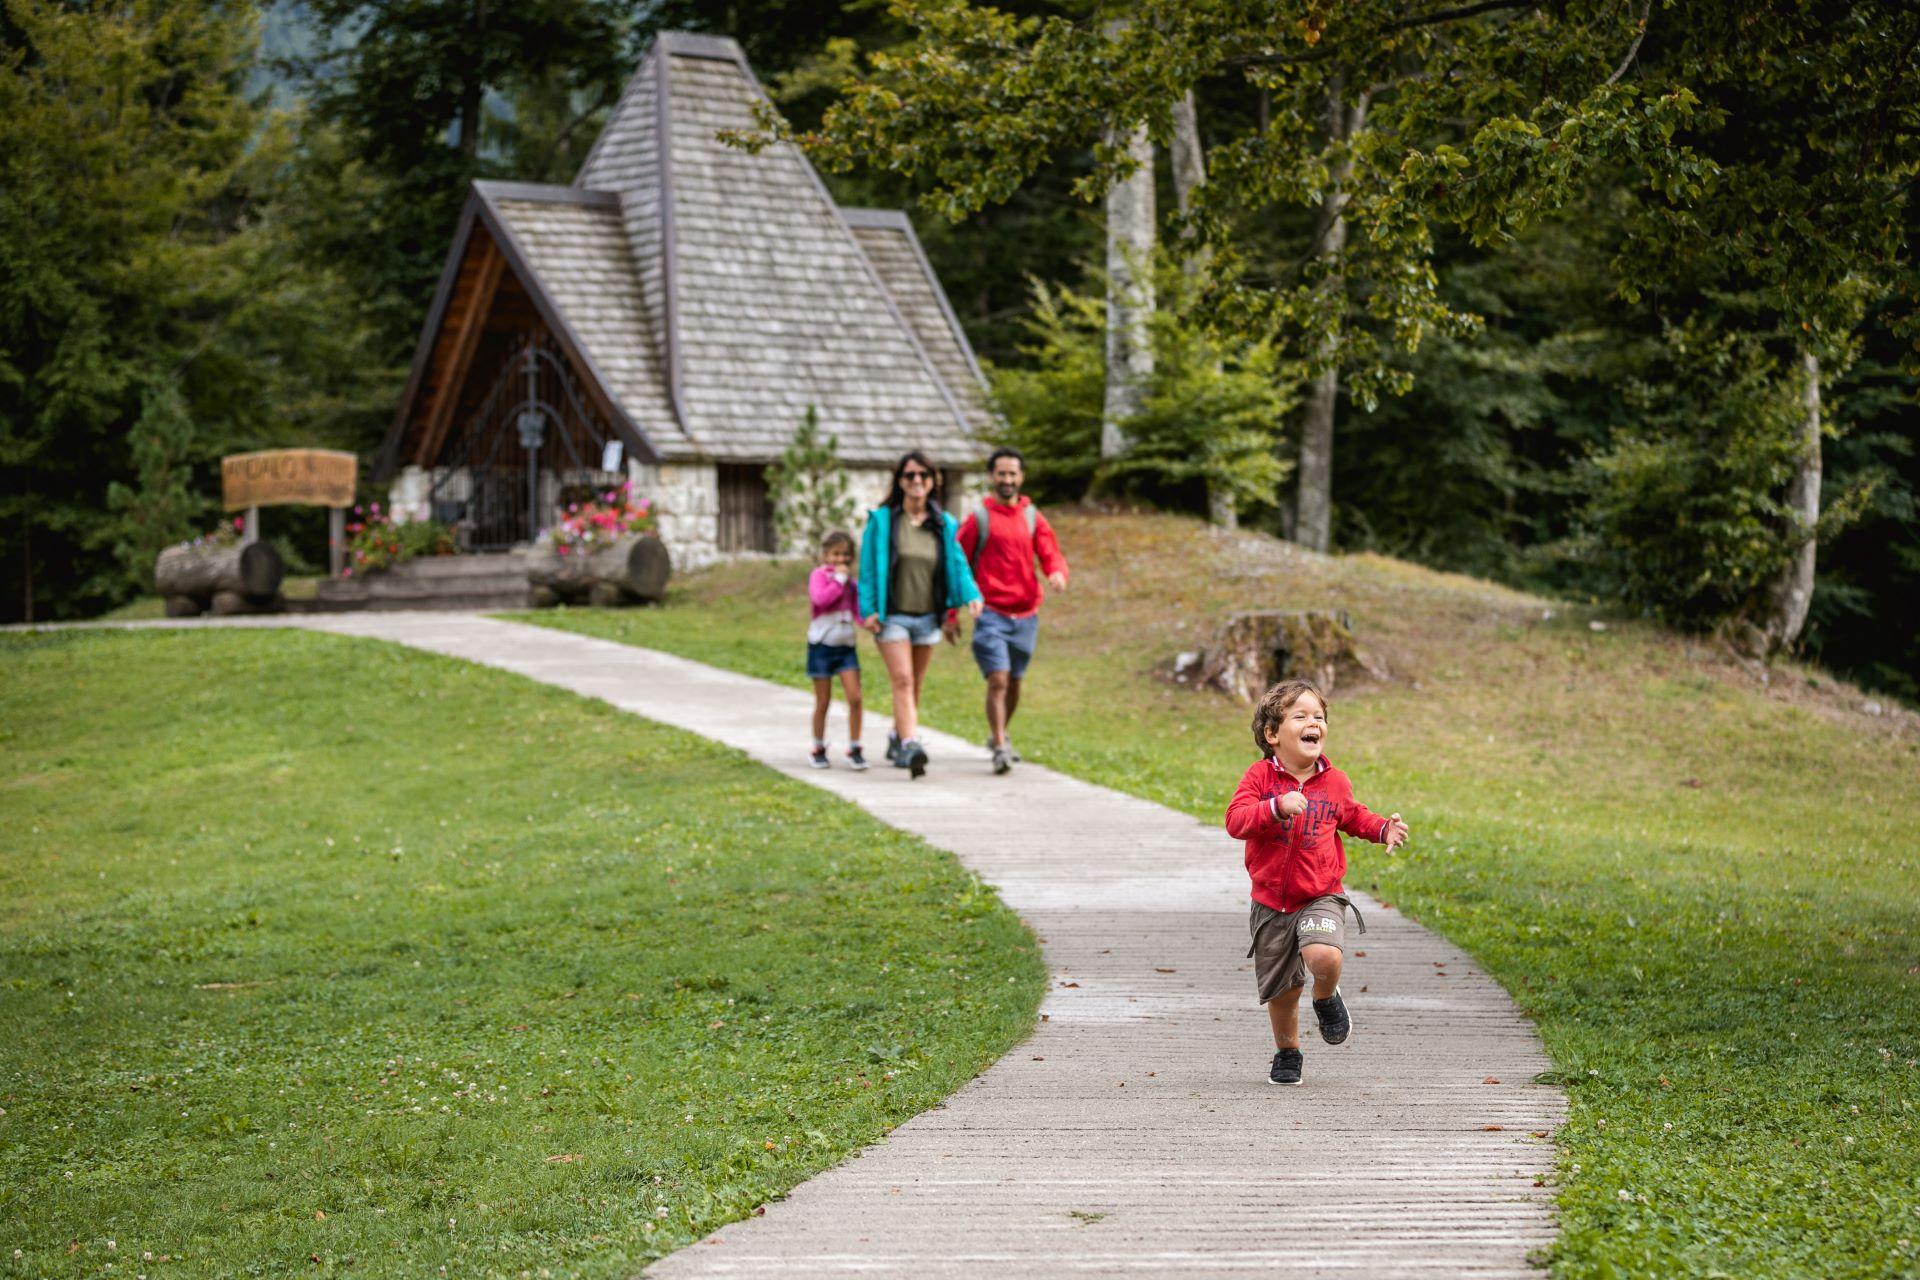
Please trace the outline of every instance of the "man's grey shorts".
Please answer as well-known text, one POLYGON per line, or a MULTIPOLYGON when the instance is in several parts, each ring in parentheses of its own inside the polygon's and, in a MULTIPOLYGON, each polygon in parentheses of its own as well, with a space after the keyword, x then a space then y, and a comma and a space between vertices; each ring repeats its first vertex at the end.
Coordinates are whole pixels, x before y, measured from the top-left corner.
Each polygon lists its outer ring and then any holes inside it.
POLYGON ((1289 989, 1304 985, 1308 976, 1301 950, 1304 945, 1325 944, 1344 951, 1345 911, 1349 904, 1344 897, 1326 896, 1309 901, 1294 913, 1283 913, 1256 901, 1252 905, 1250 920, 1251 943, 1248 954, 1254 959, 1259 1001, 1264 1004, 1289 989))

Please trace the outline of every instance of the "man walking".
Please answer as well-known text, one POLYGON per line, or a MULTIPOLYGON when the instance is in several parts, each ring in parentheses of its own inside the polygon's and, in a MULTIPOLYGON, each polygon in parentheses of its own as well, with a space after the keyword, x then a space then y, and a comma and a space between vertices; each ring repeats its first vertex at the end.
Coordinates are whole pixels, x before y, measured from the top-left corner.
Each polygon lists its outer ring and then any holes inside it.
POLYGON ((1065 589, 1069 569, 1048 521, 1020 491, 1024 481, 1024 457, 1012 448, 999 448, 987 460, 991 493, 960 524, 959 538, 986 605, 976 623, 972 643, 975 659, 986 681, 985 711, 995 774, 1005 774, 1020 757, 1012 748, 1008 727, 1019 703, 1024 675, 1037 641, 1038 611, 1044 596, 1036 570, 1036 559, 1049 587, 1065 589))

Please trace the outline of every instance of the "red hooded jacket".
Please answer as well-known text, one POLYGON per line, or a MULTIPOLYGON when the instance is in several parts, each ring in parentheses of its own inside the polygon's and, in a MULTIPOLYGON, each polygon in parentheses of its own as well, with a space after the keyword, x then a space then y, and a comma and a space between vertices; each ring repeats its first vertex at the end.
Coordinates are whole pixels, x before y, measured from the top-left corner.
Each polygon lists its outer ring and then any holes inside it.
POLYGON ((1034 563, 1037 555, 1042 573, 1066 573, 1069 568, 1045 515, 1035 511, 1035 526, 1030 536, 1022 509, 1032 505, 1024 493, 1011 506, 990 495, 983 501, 989 517, 988 544, 976 554, 978 530, 971 510, 961 515, 958 532, 959 544, 971 564, 986 607, 1009 618, 1023 618, 1038 612, 1044 596, 1034 563))
POLYGON ((1303 786, 1273 758, 1262 758, 1246 770, 1227 809, 1225 825, 1230 837, 1245 840, 1245 864, 1252 880, 1252 900, 1289 914, 1317 897, 1343 893, 1342 880, 1347 865, 1340 832, 1382 844, 1389 820, 1368 810, 1354 798, 1349 778, 1322 755, 1315 773, 1303 786), (1296 790, 1305 792, 1308 808, 1295 818, 1279 814, 1278 799, 1296 790))

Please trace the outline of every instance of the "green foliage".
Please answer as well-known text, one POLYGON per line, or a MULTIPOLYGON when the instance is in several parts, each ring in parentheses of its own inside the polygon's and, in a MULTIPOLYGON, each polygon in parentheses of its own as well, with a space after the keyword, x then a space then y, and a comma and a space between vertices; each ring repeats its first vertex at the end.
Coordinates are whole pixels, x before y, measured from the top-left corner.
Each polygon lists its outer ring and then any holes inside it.
POLYGON ((196 446, 194 429, 177 386, 164 385, 147 391, 140 415, 128 435, 137 482, 132 486, 116 481, 107 486, 107 508, 119 518, 110 525, 117 535, 112 551, 127 575, 150 585, 156 555, 165 547, 185 539, 212 505, 192 489, 190 469, 196 446))
POLYGON ((199 0, 92 7, 12 0, 0 12, 0 619, 97 608, 132 591, 151 570, 148 554, 179 532, 213 482, 212 460, 225 452, 286 442, 331 443, 366 411, 362 331, 333 271, 300 265, 276 211, 296 199, 286 187, 289 135, 243 96, 255 19, 252 6, 199 0))
POLYGON ((1690 156, 1674 135, 1695 104, 1687 94, 1646 95, 1605 81, 1605 60, 1631 40, 1635 23, 1624 5, 1594 1, 1512 16, 1505 5, 1469 6, 1418 19, 1386 0, 1299 11, 1237 0, 1151 0, 1131 7, 1125 26, 1084 21, 1079 13, 1022 16, 949 0, 897 4, 916 39, 870 56, 867 71, 805 135, 768 118, 745 145, 791 135, 832 170, 865 163, 924 182, 922 205, 955 219, 1008 198, 1054 156, 1081 151, 1093 160, 1073 189, 1085 200, 1097 199, 1132 163, 1108 136, 1140 123, 1164 146, 1173 102, 1198 85, 1238 83, 1269 104, 1263 120, 1235 117, 1233 133, 1213 143, 1208 177, 1184 226, 1190 249, 1205 246, 1213 262, 1212 310, 1227 330, 1263 335, 1347 369, 1354 396, 1365 404, 1406 381, 1384 358, 1389 347, 1412 350, 1431 332, 1465 332, 1472 318, 1446 305, 1430 262, 1436 221, 1471 225, 1478 235, 1521 224, 1558 208, 1598 164, 1629 166, 1669 202, 1684 196, 1690 156), (1348 164, 1341 211, 1353 231, 1336 263, 1316 252, 1318 230, 1277 254, 1259 232, 1285 212, 1322 210, 1332 195, 1333 174, 1348 164), (1328 97, 1349 100, 1371 94, 1369 126, 1351 145, 1320 137, 1328 97), (1364 323, 1354 323, 1330 278, 1365 279, 1364 323), (1568 99, 1545 89, 1571 85, 1568 99))
MULTIPOLYGON (((1781 499, 1802 450, 1804 376, 1788 372, 1757 338, 1691 325, 1668 330, 1659 380, 1637 380, 1627 388, 1627 403, 1636 420, 1586 463, 1580 486, 1585 496, 1574 552, 1590 561, 1621 599, 1677 626, 1702 629, 1730 619, 1755 619, 1765 608, 1765 593, 1807 534, 1781 499)), ((1861 496, 1825 510, 1820 524, 1829 532, 1854 514, 1861 496)))
POLYGON ((766 474, 779 547, 792 550, 796 545, 808 553, 816 549, 828 531, 850 528, 855 509, 838 456, 836 436, 821 437, 817 409, 810 404, 783 454, 768 466, 766 474))
POLYGON ((0 791, 8 796, 0 945, 6 1012, 0 1214, 10 1224, 0 1268, 10 1275, 241 1276, 331 1272, 394 1278, 457 1272, 621 1277, 780 1196, 945 1097, 1028 1032, 1046 977, 1030 934, 947 855, 718 745, 504 673, 371 642, 302 632, 0 636, 0 791), (224 801, 240 775, 262 781, 246 807, 224 801))
POLYGON ((1004 421, 995 440, 1019 449, 1028 459, 1037 496, 1057 500, 1097 487, 1205 511, 1208 492, 1226 492, 1243 513, 1270 501, 1289 467, 1277 454, 1300 381, 1299 369, 1281 360, 1269 342, 1225 339, 1193 320, 1189 308, 1193 290, 1179 271, 1163 270, 1156 288, 1162 304, 1150 321, 1155 364, 1141 411, 1124 425, 1132 442, 1126 456, 1103 461, 1099 453, 1103 412, 1105 309, 1104 298, 1033 280, 1023 365, 992 369, 993 404, 1004 421))

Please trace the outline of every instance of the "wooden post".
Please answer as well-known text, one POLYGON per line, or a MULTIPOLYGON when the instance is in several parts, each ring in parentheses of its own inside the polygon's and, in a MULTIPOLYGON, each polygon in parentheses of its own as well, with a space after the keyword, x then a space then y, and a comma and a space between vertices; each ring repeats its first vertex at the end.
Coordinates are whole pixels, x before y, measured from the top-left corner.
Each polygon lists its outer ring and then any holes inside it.
POLYGON ((340 507, 329 508, 329 531, 328 536, 329 558, 329 573, 331 577, 340 578, 345 565, 345 509, 340 507))
POLYGON ((251 506, 246 509, 243 542, 249 544, 259 541, 259 506, 251 506))

